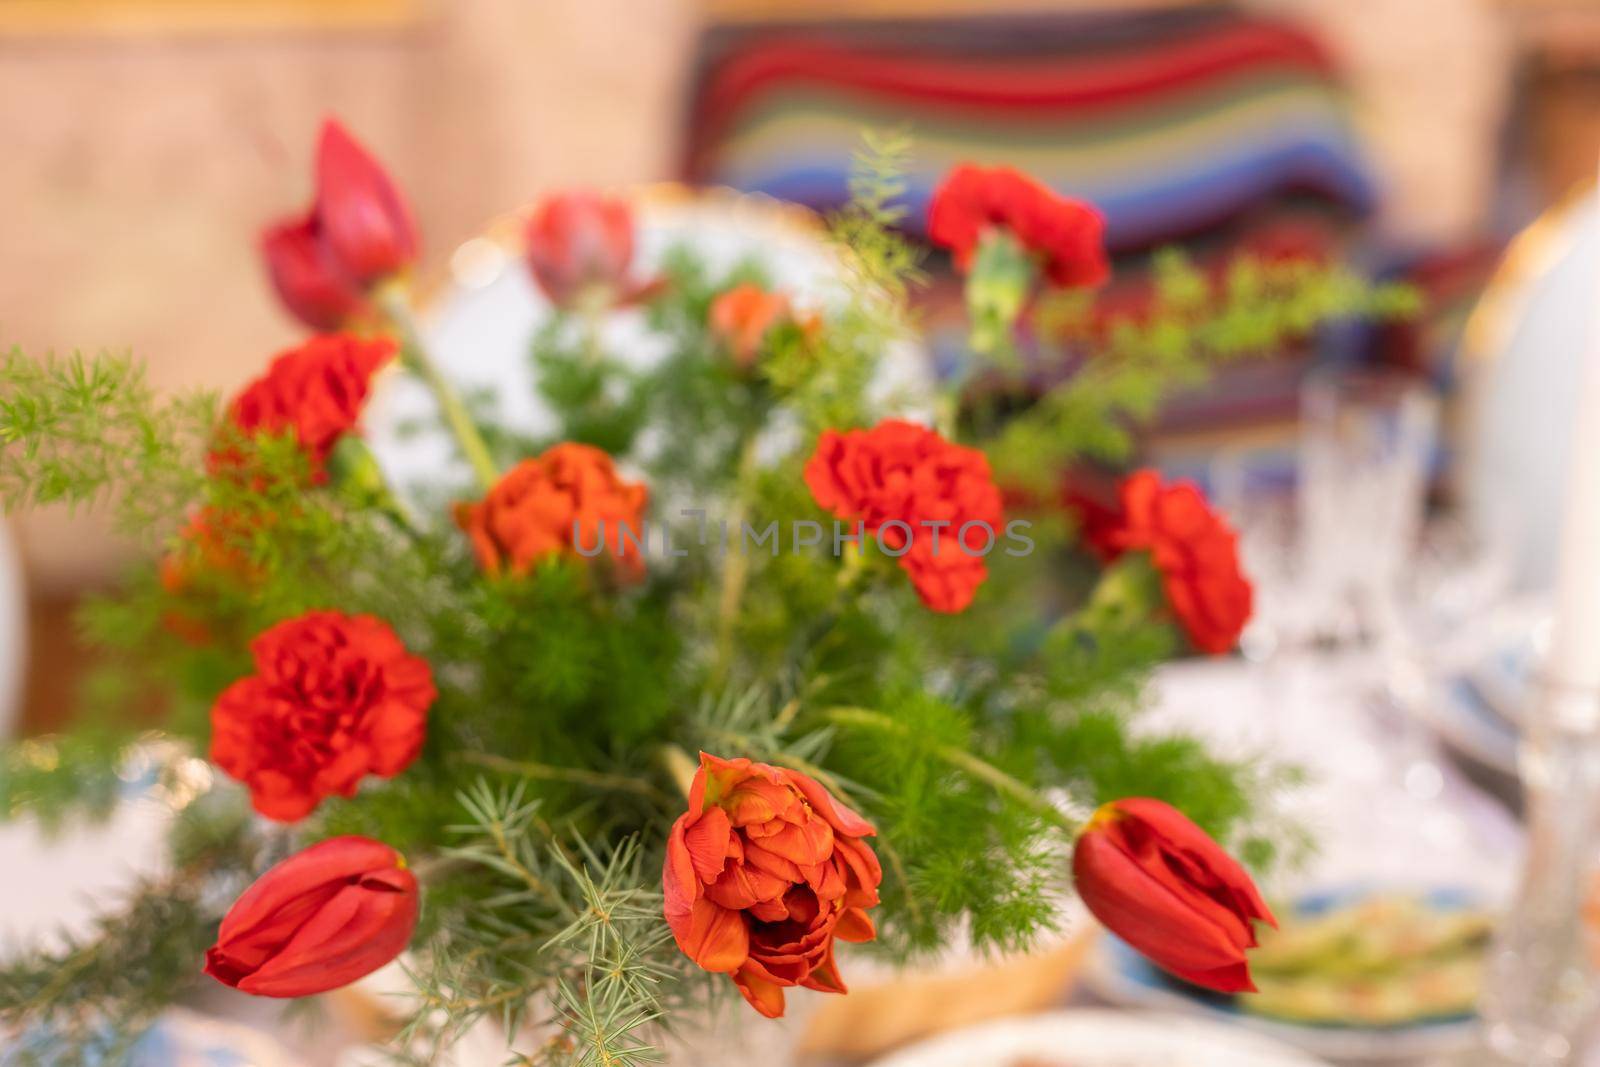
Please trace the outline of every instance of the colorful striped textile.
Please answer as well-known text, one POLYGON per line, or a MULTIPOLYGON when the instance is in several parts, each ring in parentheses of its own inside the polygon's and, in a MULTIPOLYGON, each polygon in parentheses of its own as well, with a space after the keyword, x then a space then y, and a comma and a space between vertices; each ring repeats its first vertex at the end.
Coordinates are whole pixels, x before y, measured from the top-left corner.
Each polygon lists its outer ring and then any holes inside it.
POLYGON ((1007 162, 1022 167, 1061 191, 1093 201, 1105 212, 1112 251, 1136 250, 1208 229, 1277 197, 1317 199, 1357 219, 1373 207, 1375 189, 1348 122, 1345 98, 1326 53, 1306 34, 1280 23, 1226 13, 1184 13, 1158 18, 985 18, 916 26, 842 25, 821 29, 745 28, 713 32, 706 40, 689 124, 688 177, 828 209, 845 202, 851 161, 865 127, 908 127, 914 139, 915 164, 909 176, 907 228, 920 232, 932 187, 949 167, 960 161, 1007 162))

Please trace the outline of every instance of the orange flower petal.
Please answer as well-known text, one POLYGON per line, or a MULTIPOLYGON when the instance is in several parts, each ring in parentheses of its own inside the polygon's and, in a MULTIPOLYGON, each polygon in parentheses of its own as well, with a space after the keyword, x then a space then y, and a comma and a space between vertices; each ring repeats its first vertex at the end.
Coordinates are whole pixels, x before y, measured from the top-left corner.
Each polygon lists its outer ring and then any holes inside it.
POLYGON ((875 924, 869 915, 862 909, 852 907, 845 910, 841 915, 834 931, 837 939, 850 943, 859 943, 871 941, 876 938, 875 924))
POLYGON ((781 1018, 785 1013, 785 997, 782 986, 768 978, 756 967, 746 966, 735 972, 732 979, 742 995, 759 1013, 768 1018, 781 1018))

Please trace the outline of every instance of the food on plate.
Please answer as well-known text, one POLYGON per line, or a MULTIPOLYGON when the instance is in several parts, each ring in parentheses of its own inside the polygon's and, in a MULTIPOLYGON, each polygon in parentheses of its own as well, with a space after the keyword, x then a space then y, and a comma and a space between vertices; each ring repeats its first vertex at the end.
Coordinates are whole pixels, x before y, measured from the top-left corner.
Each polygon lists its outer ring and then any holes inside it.
POLYGON ((1375 894, 1330 907, 1305 907, 1280 910, 1282 930, 1264 933, 1261 945, 1249 958, 1259 993, 1238 999, 1239 1008, 1252 1014, 1306 1023, 1377 1026, 1403 1024, 1470 1013, 1478 997, 1492 918, 1484 911, 1402 894, 1375 894))

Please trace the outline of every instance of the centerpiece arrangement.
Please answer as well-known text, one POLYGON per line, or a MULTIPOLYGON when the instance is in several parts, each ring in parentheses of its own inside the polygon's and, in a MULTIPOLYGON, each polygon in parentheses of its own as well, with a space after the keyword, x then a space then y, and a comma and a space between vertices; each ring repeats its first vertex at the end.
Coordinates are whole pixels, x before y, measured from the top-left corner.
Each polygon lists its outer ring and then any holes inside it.
POLYGON ((395 1053, 425 1063, 483 1019, 500 1025, 516 1062, 622 1065, 650 1061, 674 1024, 735 989, 760 1016, 779 1017, 796 989, 844 995, 850 968, 841 943, 905 960, 960 940, 1013 950, 1053 927, 1070 886, 1106 925, 1177 976, 1220 991, 1247 991, 1255 923, 1273 921, 1243 866, 1267 862, 1277 838, 1262 799, 1275 771, 1129 728, 1149 669, 1175 653, 1228 653, 1251 611, 1231 529, 1194 486, 1141 471, 1112 486, 1075 474, 1088 461, 1126 458, 1131 425, 1215 361, 1269 352, 1336 316, 1402 313, 1407 298, 1308 262, 1241 259, 1212 272, 1165 254, 1139 310, 1105 311, 1093 297, 1109 273, 1096 212, 1007 168, 958 167, 936 192, 928 230, 965 276, 973 352, 924 405, 875 387, 887 347, 913 334, 917 255, 896 233, 902 143, 869 137, 848 207, 829 223, 840 270, 837 297, 810 307, 772 285, 757 261, 716 272, 686 247, 637 263, 630 205, 589 191, 552 196, 526 214, 525 266, 557 312, 529 346, 553 432, 535 435, 458 392, 422 341, 410 277, 419 241, 403 191, 357 141, 331 121, 321 133, 312 206, 263 235, 265 265, 283 305, 313 332, 231 399, 155 394, 131 359, 6 355, 0 361, 0 487, 9 508, 55 502, 106 507, 156 558, 82 616, 104 659, 74 733, 13 744, 0 767, 0 810, 58 823, 109 811, 133 778, 174 809, 169 855, 89 936, 11 956, 0 967, 0 1019, 37 1063, 115 1054, 192 982, 215 981, 261 997, 306 997, 348 984, 397 959, 416 987, 395 1053), (461 463, 426 475, 428 494, 404 494, 361 439, 362 407, 387 373, 425 382, 461 463), (642 319, 666 354, 646 370, 608 350, 602 325, 616 315, 642 319))

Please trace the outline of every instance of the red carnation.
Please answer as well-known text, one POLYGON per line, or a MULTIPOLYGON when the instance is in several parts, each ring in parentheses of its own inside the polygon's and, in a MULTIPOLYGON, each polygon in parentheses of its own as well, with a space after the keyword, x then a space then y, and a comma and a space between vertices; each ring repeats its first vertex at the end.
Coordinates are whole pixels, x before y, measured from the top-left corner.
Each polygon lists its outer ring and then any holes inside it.
MULTIPOLYGON (((386 338, 362 339, 346 334, 318 335, 276 357, 264 375, 249 384, 234 400, 228 413, 235 427, 247 434, 293 432, 308 456, 315 481, 326 481, 325 461, 342 435, 356 427, 375 372, 395 355, 396 343, 386 338)), ((239 459, 225 450, 212 453, 213 467, 235 466, 239 459)))
POLYGON ((1004 520, 1000 491, 994 484, 987 459, 979 450, 953 444, 928 428, 900 420, 885 420, 870 430, 824 431, 803 475, 816 503, 841 519, 860 520, 888 553, 902 552, 898 559, 925 604, 940 613, 965 610, 988 575, 984 556, 1003 532, 1004 520))
POLYGON ((784 1014, 785 988, 797 986, 828 992, 847 992, 834 961, 834 941, 865 942, 877 935, 866 909, 877 905, 881 866, 864 838, 876 834, 873 826, 839 803, 816 781, 798 772, 742 759, 725 760, 704 753, 690 789, 688 808, 671 829, 663 875, 665 917, 681 950, 707 971, 728 973, 747 1001, 770 1019, 784 1014))
POLYGON ((211 758, 224 772, 248 785, 255 810, 270 818, 292 822, 310 813, 325 796, 352 796, 365 774, 394 777, 416 759, 424 740, 427 713, 437 693, 425 660, 410 654, 387 624, 376 618, 318 610, 278 624, 258 635, 251 645, 256 673, 233 683, 217 699, 212 710, 211 758))
POLYGON ((1039 256, 1043 274, 1050 284, 1060 287, 1092 287, 1103 283, 1110 274, 1103 244, 1103 219, 1097 210, 1085 202, 1060 196, 1025 174, 1009 167, 984 168, 964 163, 951 171, 935 191, 929 208, 928 233, 932 243, 950 249, 958 269, 969 271, 976 249, 986 235, 999 229, 1011 233, 1027 250, 1039 256))
POLYGON ((1220 514, 1213 510, 1195 485, 1184 480, 1163 486, 1158 472, 1144 469, 1126 478, 1119 487, 1119 507, 1109 508, 1076 495, 1069 499, 1083 517, 1084 542, 1108 563, 1128 551, 1147 551, 1161 576, 1167 602, 1197 649, 1214 655, 1232 650, 1252 613, 1253 591, 1240 566, 1235 533, 1220 514))
POLYGON ((553 554, 577 555, 580 545, 585 556, 597 556, 603 540, 605 555, 619 560, 625 570, 636 574, 642 569, 639 548, 630 537, 643 537, 642 517, 650 495, 645 485, 624 481, 617 473, 610 456, 596 447, 571 442, 557 445, 536 457, 522 461, 503 476, 481 502, 457 505, 456 520, 468 534, 481 566, 489 574, 526 574, 537 561, 553 554))
POLYGON ((1257 945, 1254 922, 1277 924, 1248 874, 1232 857, 1181 812, 1158 800, 1131 797, 1107 804, 1097 811, 1076 841, 1072 864, 1077 891, 1089 910, 1114 933, 1164 969, 1192 983, 1224 993, 1254 991, 1245 951, 1257 945))
POLYGON ((268 870, 237 899, 221 922, 216 944, 206 952, 205 972, 225 984, 250 994, 273 997, 306 996, 345 986, 391 962, 408 944, 418 918, 418 885, 400 854, 386 844, 362 836, 330 838, 296 853, 268 870))

